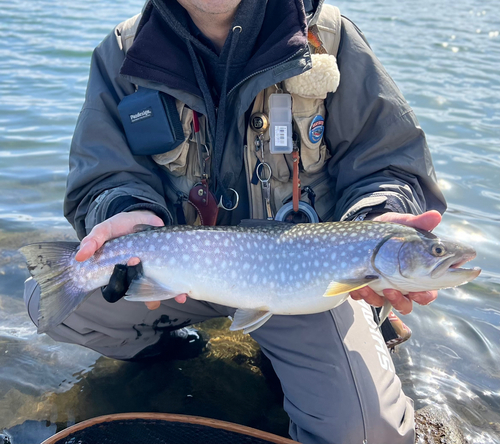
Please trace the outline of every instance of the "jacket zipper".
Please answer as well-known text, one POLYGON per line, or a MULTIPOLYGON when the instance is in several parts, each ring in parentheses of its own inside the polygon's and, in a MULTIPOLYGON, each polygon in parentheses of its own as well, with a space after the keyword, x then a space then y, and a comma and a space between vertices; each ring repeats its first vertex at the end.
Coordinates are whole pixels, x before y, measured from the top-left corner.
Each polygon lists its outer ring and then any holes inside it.
POLYGON ((228 97, 235 89, 248 80, 253 77, 257 75, 268 71, 276 68, 284 64, 299 55, 308 51, 308 49, 306 48, 301 48, 292 55, 288 57, 288 58, 277 64, 272 66, 255 72, 249 75, 245 78, 236 84, 227 94, 228 97))

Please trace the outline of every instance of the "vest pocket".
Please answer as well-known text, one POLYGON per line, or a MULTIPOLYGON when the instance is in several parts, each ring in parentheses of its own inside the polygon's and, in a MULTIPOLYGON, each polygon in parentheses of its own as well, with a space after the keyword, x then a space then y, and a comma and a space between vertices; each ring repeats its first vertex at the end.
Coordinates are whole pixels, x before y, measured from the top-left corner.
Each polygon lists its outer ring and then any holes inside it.
POLYGON ((295 121, 299 131, 301 139, 301 148, 300 155, 303 168, 306 173, 316 173, 322 169, 326 162, 331 156, 322 137, 316 142, 311 141, 309 135, 312 122, 318 114, 306 117, 296 117, 295 121))
POLYGON ((296 94, 293 94, 293 117, 296 131, 300 134, 300 153, 301 161, 304 172, 314 174, 321 170, 327 161, 331 156, 323 139, 324 123, 326 111, 323 99, 306 98, 296 94))
MULTIPOLYGON (((194 132, 192 130, 192 111, 178 100, 176 102, 183 129, 185 140, 176 149, 163 153, 157 154, 152 156, 153 160, 158 164, 163 166, 171 175, 177 177, 188 175, 193 182, 201 176, 198 159, 197 149, 194 132)), ((205 139, 205 117, 200 115, 200 135, 203 144, 205 139)))

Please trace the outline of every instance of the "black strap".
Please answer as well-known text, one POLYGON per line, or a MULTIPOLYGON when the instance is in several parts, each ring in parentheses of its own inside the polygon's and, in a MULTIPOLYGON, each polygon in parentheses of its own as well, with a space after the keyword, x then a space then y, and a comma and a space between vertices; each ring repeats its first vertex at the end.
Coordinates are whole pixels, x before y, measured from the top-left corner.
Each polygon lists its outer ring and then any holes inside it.
POLYGON ((124 297, 131 283, 135 278, 143 273, 142 262, 134 266, 129 266, 120 264, 116 264, 107 286, 102 287, 102 293, 105 300, 111 303, 114 303, 124 297))

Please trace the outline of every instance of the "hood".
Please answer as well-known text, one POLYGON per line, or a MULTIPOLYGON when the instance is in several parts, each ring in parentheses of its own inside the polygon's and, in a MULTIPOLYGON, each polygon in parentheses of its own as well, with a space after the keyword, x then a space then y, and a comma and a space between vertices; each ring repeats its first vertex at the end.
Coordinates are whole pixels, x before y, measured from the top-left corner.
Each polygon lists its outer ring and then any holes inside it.
MULTIPOLYGON (((165 10, 160 5, 161 0, 152 0, 146 6, 133 44, 127 54, 121 69, 121 74, 144 79, 164 84, 172 88, 184 90, 198 96, 202 95, 198 85, 190 57, 186 47, 186 39, 195 39, 181 22, 182 17, 165 14, 165 10), (176 22, 182 26, 174 26, 176 22)), ((306 14, 301 0, 273 0, 267 2, 264 18, 251 55, 246 64, 239 73, 239 79, 241 80, 259 71, 268 69, 285 61, 301 50, 307 47, 307 35, 306 14)), ((244 38, 244 29, 240 38, 244 38)))

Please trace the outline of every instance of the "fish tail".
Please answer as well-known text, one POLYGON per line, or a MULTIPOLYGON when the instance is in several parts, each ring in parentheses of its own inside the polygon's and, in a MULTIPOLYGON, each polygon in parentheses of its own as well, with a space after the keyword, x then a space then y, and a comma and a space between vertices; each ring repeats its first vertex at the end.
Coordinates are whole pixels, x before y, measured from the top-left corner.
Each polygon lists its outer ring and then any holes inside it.
POLYGON ((38 324, 38 333, 44 333, 52 327, 62 323, 83 301, 89 292, 76 286, 71 276, 72 262, 75 253, 79 246, 79 242, 45 242, 23 246, 19 251, 25 256, 29 272, 41 288, 40 304, 38 324))

